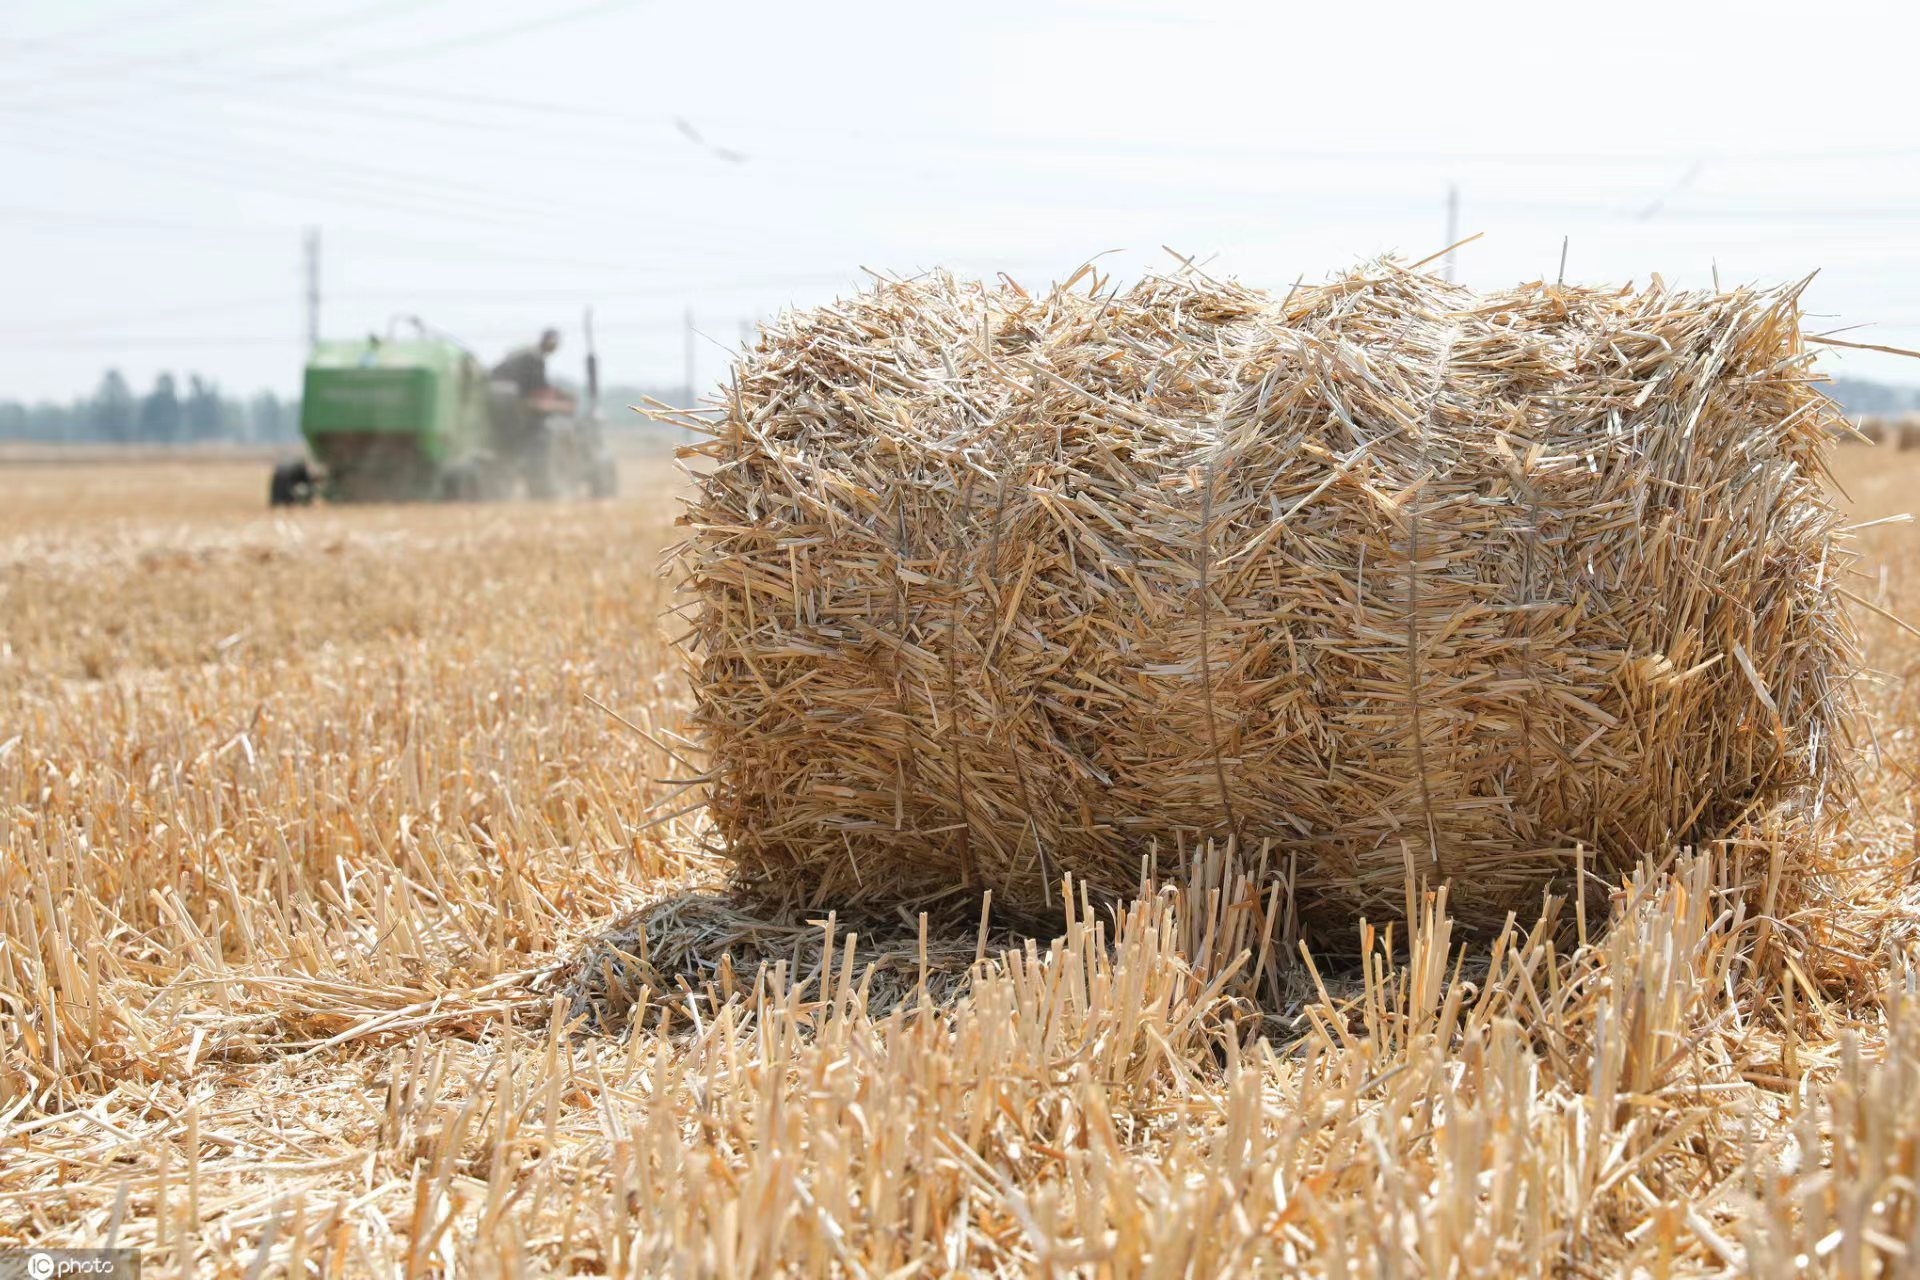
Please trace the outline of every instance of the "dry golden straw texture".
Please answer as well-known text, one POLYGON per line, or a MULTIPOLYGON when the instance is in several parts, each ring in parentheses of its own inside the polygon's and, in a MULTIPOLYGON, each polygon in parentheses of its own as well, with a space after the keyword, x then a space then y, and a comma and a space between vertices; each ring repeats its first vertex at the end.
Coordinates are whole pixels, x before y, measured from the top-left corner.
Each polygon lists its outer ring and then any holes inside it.
POLYGON ((1820 479, 1838 417, 1809 377, 1794 289, 1708 293, 1531 285, 1485 296, 1386 261, 1280 298, 1188 270, 1114 292, 1090 271, 1044 295, 936 276, 893 282, 772 326, 743 361, 703 456, 682 559, 696 597, 689 647, 718 828, 744 875, 833 904, 895 905, 983 887, 1018 908, 1052 906, 1063 872, 1106 894, 1131 892, 1151 851, 1163 860, 1211 836, 1267 848, 1307 927, 1398 914, 1410 877, 1454 884, 1452 906, 1464 926, 1491 929, 1585 859, 1605 872, 1707 838, 1787 797, 1819 801, 1840 787, 1855 644, 1840 603, 1850 553, 1820 479))
POLYGON ((1892 520, 1920 489, 1920 455, 1861 447, 1836 459, 1866 563, 1858 625, 1876 676, 1862 680, 1860 803, 1814 840, 1808 813, 1775 812, 1698 853, 1608 877, 1603 891, 1544 903, 1492 938, 1465 938, 1451 894, 1414 892, 1409 921, 1338 932, 1302 954, 1254 849, 1203 848, 1141 898, 1076 909, 1024 939, 959 900, 887 920, 751 904, 728 892, 677 732, 690 697, 667 648, 669 587, 655 575, 678 494, 665 459, 626 457, 614 503, 264 509, 260 462, 0 467, 0 1246, 138 1247, 147 1280, 508 1280, 513 1277, 971 1277, 1111 1280, 1201 1277, 1911 1277, 1920 1267, 1920 638, 1886 616, 1920 617, 1920 527, 1892 520))

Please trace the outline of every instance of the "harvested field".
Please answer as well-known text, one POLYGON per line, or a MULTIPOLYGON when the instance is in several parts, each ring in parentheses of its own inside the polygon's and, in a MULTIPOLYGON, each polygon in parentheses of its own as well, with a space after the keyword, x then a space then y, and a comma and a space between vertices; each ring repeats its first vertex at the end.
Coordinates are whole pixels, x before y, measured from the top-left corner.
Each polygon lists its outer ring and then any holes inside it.
MULTIPOLYGON (((1712 848, 1589 879, 1592 891, 1523 915, 1493 941, 1463 941, 1440 899, 1407 888, 1409 924, 1291 945, 1293 921, 1243 892, 1226 852, 1117 914, 1081 909, 1031 944, 969 903, 920 920, 851 918, 728 899, 679 726, 687 713, 657 561, 675 535, 672 474, 630 472, 616 505, 266 511, 257 465, 170 469, 93 465, 0 471, 0 1242, 138 1245, 151 1276, 929 1274, 1909 1274, 1920 1265, 1920 928, 1914 789, 1920 778, 1920 642, 1875 609, 1920 616, 1920 531, 1898 522, 1861 528, 1858 622, 1869 665, 1860 806, 1836 834, 1757 825, 1712 848)), ((1861 447, 1838 455, 1845 518, 1859 525, 1905 510, 1920 487, 1920 457, 1861 447)))

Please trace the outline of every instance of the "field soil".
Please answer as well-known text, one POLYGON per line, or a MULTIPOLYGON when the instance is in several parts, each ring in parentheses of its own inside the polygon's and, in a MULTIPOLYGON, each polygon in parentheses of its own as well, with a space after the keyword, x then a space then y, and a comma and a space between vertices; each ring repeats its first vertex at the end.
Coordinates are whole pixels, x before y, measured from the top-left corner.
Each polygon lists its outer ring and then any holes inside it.
POLYGON ((1886 519, 1920 504, 1920 455, 1852 445, 1835 451, 1836 484, 1862 528, 1857 620, 1873 672, 1861 685, 1860 802, 1846 814, 1781 812, 1521 918, 1495 942, 1461 940, 1442 893, 1409 880, 1410 924, 1356 929, 1346 948, 1300 953, 1275 900, 1249 888, 1257 851, 1219 849, 1131 905, 1066 904, 1050 927, 983 917, 976 902, 937 919, 854 920, 732 898, 700 812, 699 755, 678 733, 686 702, 663 552, 676 539, 678 476, 665 459, 625 458, 621 500, 604 504, 268 509, 258 459, 0 462, 0 1245, 137 1246, 149 1276, 908 1275, 1914 1274, 1920 1263, 1920 911, 1915 885, 1919 641, 1892 616, 1920 619, 1920 526, 1886 519), (1816 842, 1813 882, 1787 885, 1774 872, 1790 842, 1816 842))

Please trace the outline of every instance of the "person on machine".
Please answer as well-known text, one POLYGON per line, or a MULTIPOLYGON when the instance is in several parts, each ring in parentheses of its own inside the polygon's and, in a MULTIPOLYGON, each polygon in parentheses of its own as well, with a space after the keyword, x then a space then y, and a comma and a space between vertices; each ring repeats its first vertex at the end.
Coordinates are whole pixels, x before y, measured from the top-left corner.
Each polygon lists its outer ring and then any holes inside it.
POLYGON ((490 378, 494 388, 495 448, 518 468, 532 497, 549 497, 553 493, 550 417, 570 417, 577 407, 574 397, 549 383, 545 361, 560 345, 558 329, 544 329, 537 343, 513 351, 491 369, 490 378))
POLYGON ((561 345, 558 329, 546 328, 537 343, 514 350, 498 363, 490 373, 491 382, 503 390, 509 388, 520 402, 524 417, 530 421, 547 414, 572 414, 577 404, 573 396, 551 384, 547 378, 546 359, 561 345))
POLYGON ((546 359, 560 346, 560 335, 557 329, 547 328, 542 333, 537 343, 516 349, 499 362, 492 370, 490 376, 493 380, 513 383, 522 400, 533 400, 541 393, 551 389, 546 372, 546 359))

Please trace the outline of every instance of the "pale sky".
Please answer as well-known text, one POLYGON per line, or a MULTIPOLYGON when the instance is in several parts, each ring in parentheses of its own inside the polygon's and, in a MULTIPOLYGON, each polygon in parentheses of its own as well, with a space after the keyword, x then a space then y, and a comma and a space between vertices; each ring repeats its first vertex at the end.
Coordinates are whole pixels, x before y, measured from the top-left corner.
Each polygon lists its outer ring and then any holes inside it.
MULTIPOLYGON (((210 373, 231 393, 295 389, 304 348, 301 230, 322 229, 323 334, 353 337, 415 313, 491 357, 553 323, 569 337, 555 368, 575 373, 581 309, 593 305, 609 381, 679 383, 686 310, 696 316, 698 379, 717 381, 745 323, 857 287, 860 267, 906 272, 938 265, 1043 285, 1097 252, 1122 279, 1171 265, 1163 244, 1276 290, 1390 250, 1421 258, 1445 244, 1447 185, 1460 187, 1461 279, 1484 288, 1555 275, 1566 236, 1570 281, 1728 282, 1781 281, 1819 270, 1809 305, 1857 339, 1920 348, 1920 10, 1896 4, 1219 4, 1053 2, 693 4, 648 0, 280 0, 0 0, 0 397, 65 398, 90 390, 111 363, 144 391, 160 368, 210 373)), ((1852 352, 1829 369, 1920 385, 1920 361, 1852 352)))

